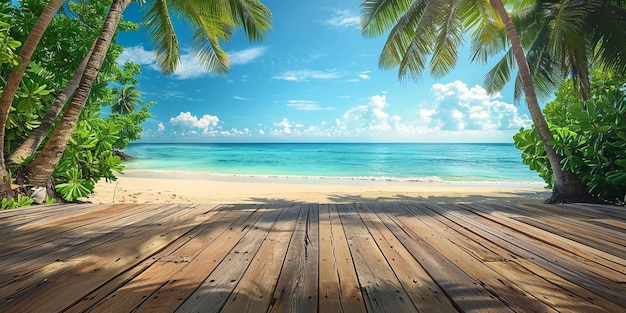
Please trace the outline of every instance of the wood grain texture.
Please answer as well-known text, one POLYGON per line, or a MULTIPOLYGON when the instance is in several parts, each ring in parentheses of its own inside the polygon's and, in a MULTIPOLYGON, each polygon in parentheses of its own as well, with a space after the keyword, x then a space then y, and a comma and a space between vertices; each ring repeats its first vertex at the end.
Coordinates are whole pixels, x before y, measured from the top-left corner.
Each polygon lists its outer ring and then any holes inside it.
POLYGON ((436 204, 428 202, 379 202, 332 204, 284 202, 249 204, 176 204, 54 205, 0 212, 0 312, 349 312, 626 312, 626 211, 624 207, 593 205, 519 205, 492 203, 468 204, 436 204))

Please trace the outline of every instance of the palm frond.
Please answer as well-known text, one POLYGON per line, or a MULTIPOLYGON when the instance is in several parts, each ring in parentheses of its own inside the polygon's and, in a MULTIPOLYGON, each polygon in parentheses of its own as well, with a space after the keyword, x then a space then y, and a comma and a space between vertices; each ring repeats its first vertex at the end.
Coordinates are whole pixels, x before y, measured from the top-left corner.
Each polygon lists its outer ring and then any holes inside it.
POLYGON ((597 1, 592 0, 586 1, 581 1, 561 0, 560 5, 552 10, 555 14, 552 27, 550 46, 552 53, 556 55, 563 54, 564 49, 563 45, 565 38, 570 38, 574 33, 579 35, 583 33, 584 21, 592 4, 597 1))
POLYGON ((541 29, 536 33, 532 43, 526 53, 526 57, 533 79, 533 84, 537 95, 540 99, 544 100, 551 96, 552 92, 562 80, 567 69, 568 65, 557 60, 550 50, 550 39, 549 35, 551 31, 550 23, 541 23, 541 29))
POLYGON ((363 35, 367 37, 373 37, 382 35, 395 25, 399 21, 402 16, 404 16, 415 1, 407 0, 366 0, 361 5, 361 30, 363 35))
POLYGON ((585 41, 585 38, 568 38, 564 43, 566 64, 569 64, 569 70, 574 84, 574 88, 582 99, 588 99, 590 93, 590 89, 588 56, 586 44, 580 44, 580 41, 585 41))
POLYGON ((516 68, 516 63, 514 55, 512 49, 509 49, 490 71, 484 76, 483 83, 484 87, 488 92, 492 94, 496 92, 501 91, 504 87, 511 79, 511 74, 516 68))
POLYGON ((589 43, 592 49, 592 68, 602 64, 606 69, 613 70, 622 73, 626 72, 626 15, 614 14, 616 9, 612 5, 607 7, 603 7, 591 13, 588 18, 589 24, 594 26, 587 31, 592 35, 589 38, 589 43))
MULTIPOLYGON (((425 23, 421 23, 425 10, 429 4, 428 1, 415 1, 407 11, 403 14, 395 25, 391 30, 383 47, 379 60, 379 66, 384 69, 392 68, 399 65, 403 62, 403 58, 408 58, 412 60, 404 60, 405 63, 412 64, 411 68, 417 73, 421 73, 424 68, 427 55, 432 49, 423 45, 432 45, 429 41, 423 40, 420 45, 416 47, 418 40, 413 41, 415 36, 427 36, 434 39, 434 28, 432 24, 425 23)), ((402 66, 399 72, 399 77, 403 78, 402 66)))
POLYGON ((192 50, 202 65, 208 72, 221 75, 226 74, 230 66, 229 56, 221 47, 218 37, 211 34, 207 34, 204 30, 199 28, 192 36, 192 50))
POLYGON ((461 14, 459 11, 458 1, 450 0, 446 4, 438 9, 443 13, 440 16, 442 22, 437 31, 433 53, 430 64, 431 73, 436 77, 442 76, 446 74, 456 65, 459 56, 458 49, 463 40, 463 28, 461 14))
POLYGON ((179 63, 179 58, 178 41, 170 18, 166 1, 162 0, 155 0, 146 3, 146 11, 142 18, 142 23, 147 29, 148 36, 155 45, 155 53, 157 64, 163 72, 169 73, 173 73, 179 63))
POLYGON ((230 0, 230 7, 233 20, 235 25, 243 27, 245 33, 250 41, 261 41, 270 29, 271 31, 271 25, 272 15, 269 9, 259 1, 255 0, 230 0))

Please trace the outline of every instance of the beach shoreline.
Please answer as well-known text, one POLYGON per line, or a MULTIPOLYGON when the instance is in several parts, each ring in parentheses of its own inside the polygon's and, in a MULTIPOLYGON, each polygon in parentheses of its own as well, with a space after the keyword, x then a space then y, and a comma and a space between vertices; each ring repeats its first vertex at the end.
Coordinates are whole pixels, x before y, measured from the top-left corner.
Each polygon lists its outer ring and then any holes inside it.
POLYGON ((383 179, 358 179, 260 176, 192 174, 169 172, 136 171, 117 175, 117 181, 109 182, 101 181, 96 186, 94 194, 80 200, 100 204, 123 203, 270 203, 281 202, 342 203, 377 201, 411 201, 441 203, 540 203, 549 197, 550 191, 544 188, 544 184, 531 182, 502 181, 468 182, 433 181, 390 181, 383 179))

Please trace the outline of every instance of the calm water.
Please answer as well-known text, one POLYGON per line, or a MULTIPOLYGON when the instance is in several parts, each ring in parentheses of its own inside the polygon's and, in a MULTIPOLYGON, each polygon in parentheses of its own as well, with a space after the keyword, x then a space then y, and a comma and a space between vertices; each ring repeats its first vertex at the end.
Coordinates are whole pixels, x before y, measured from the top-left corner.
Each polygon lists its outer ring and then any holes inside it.
POLYGON ((377 143, 373 144, 337 143, 244 143, 240 144, 220 143, 218 144, 132 144, 124 151, 137 159, 126 163, 125 172, 141 171, 197 173, 207 174, 270 177, 298 177, 343 178, 362 180, 437 181, 508 181, 542 182, 536 173, 531 171, 522 163, 519 151, 511 144, 399 144, 377 143))

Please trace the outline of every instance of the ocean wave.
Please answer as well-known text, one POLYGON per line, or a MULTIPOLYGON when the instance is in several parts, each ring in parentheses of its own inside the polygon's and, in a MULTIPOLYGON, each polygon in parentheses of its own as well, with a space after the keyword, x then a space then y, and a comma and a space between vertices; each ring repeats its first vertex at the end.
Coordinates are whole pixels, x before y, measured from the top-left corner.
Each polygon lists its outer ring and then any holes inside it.
POLYGON ((189 171, 171 170, 127 170, 125 174, 136 177, 166 178, 170 177, 181 178, 196 178, 200 179, 204 178, 209 179, 213 178, 254 179, 277 180, 293 180, 316 181, 343 181, 366 182, 386 182, 409 183, 443 183, 466 184, 479 184, 492 185, 505 184, 528 185, 545 185, 541 182, 513 180, 490 180, 478 179, 474 180, 468 177, 463 177, 463 179, 443 179, 438 176, 410 177, 367 176, 328 176, 306 175, 259 174, 241 174, 213 173, 189 171))

